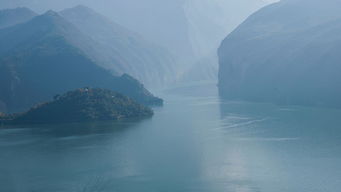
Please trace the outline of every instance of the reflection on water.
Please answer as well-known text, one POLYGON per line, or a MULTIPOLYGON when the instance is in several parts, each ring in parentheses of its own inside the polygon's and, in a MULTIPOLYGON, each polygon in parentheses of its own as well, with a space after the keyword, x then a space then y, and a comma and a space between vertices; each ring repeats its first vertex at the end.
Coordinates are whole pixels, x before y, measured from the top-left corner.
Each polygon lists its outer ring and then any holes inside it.
POLYGON ((221 131, 223 132, 225 139, 237 145, 234 150, 238 149, 240 153, 245 157, 241 158, 248 161, 244 167, 248 167, 248 175, 257 185, 260 191, 336 191, 341 185, 341 167, 339 164, 341 156, 341 126, 341 111, 333 109, 324 109, 301 107, 285 107, 268 104, 258 104, 235 102, 222 102, 220 108, 222 117, 222 121, 226 121, 229 123, 222 123, 221 131), (232 121, 230 117, 238 117, 232 121))
POLYGON ((164 107, 155 109, 155 116, 148 120, 115 123, 111 122, 51 125, 47 126, 13 128, 0 130, 0 191, 17 192, 31 192, 60 191, 64 192, 91 191, 99 192, 114 191, 149 191, 167 191, 254 192, 310 192, 314 191, 335 192, 341 187, 341 126, 341 111, 333 109, 322 109, 302 107, 286 107, 267 104, 222 101, 217 97, 215 86, 210 85, 171 89, 165 93, 166 102, 164 107))

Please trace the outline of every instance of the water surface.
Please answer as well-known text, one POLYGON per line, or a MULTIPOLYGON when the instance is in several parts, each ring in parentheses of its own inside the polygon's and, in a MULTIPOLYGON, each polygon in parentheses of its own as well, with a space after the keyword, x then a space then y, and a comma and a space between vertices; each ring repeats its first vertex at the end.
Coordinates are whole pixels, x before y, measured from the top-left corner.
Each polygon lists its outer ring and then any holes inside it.
POLYGON ((225 101, 219 99, 214 85, 208 85, 179 87, 162 93, 166 101, 164 107, 154 109, 155 117, 139 121, 115 122, 107 122, 30 126, 24 126, 7 129, 0 129, 0 191, 9 192, 108 192, 201 192, 335 192, 341 189, 341 110, 250 103, 225 101))

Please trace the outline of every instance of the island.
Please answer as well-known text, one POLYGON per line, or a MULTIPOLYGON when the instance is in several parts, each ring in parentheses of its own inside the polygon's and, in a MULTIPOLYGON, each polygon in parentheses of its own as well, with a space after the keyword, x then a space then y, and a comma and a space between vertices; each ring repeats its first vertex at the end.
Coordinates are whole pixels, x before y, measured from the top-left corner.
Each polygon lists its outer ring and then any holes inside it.
POLYGON ((6 114, 0 114, 0 121, 4 124, 30 124, 53 123, 65 123, 78 122, 91 121, 114 120, 118 120, 149 117, 153 116, 153 112, 150 108, 138 103, 132 99, 119 93, 110 90, 97 88, 81 88, 76 90, 67 92, 63 95, 56 95, 52 101, 37 105, 26 112, 22 113, 5 115, 6 114))

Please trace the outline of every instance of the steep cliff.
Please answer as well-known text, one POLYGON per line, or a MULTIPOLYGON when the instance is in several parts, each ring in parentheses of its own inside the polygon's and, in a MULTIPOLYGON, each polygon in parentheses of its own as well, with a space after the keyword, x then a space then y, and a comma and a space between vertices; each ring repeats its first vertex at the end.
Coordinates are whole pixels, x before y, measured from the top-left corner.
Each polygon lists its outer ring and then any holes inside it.
POLYGON ((265 7, 251 16, 224 40, 218 52, 220 61, 219 78, 219 87, 221 95, 226 98, 277 102, 287 104, 299 104, 333 106, 341 106, 341 91, 340 87, 341 79, 341 56, 340 52, 341 42, 341 13, 339 9, 341 1, 335 0, 320 1, 316 0, 284 0, 278 3, 265 7))

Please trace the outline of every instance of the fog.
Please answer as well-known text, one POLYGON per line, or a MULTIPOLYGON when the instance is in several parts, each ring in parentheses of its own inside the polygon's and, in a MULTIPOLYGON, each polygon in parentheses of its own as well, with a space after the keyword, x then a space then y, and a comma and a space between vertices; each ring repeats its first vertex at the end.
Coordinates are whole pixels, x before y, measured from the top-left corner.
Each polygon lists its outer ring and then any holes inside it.
POLYGON ((172 191, 177 192, 338 192, 341 187, 341 61, 341 0, 0 0, 0 192, 136 192, 172 191))
POLYGON ((204 59, 214 63, 203 64, 217 66, 216 61, 208 58, 215 57, 217 49, 220 43, 229 33, 252 13, 275 0, 170 0, 89 0, 61 0, 57 1, 53 0, 1 0, 0 5, 1 9, 22 6, 28 7, 38 13, 42 13, 51 9, 58 11, 81 4, 87 6, 104 15, 116 22, 138 33, 146 39, 169 50, 178 62, 178 71, 184 71, 193 68, 193 64, 204 59))

